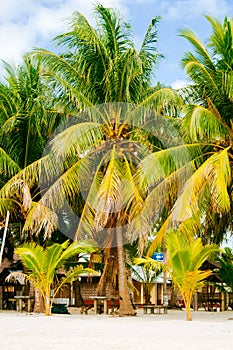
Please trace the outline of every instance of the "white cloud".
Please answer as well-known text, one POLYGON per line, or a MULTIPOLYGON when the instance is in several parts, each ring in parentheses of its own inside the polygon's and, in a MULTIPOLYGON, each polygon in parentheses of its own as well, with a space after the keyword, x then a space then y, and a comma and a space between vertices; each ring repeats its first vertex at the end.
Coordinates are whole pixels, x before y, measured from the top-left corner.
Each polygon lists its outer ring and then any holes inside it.
POLYGON ((205 14, 208 14, 215 17, 219 18, 226 15, 230 11, 230 7, 229 3, 225 0, 220 0, 222 1, 216 0, 177 0, 179 1, 166 2, 166 8, 164 4, 163 8, 166 14, 167 19, 176 20, 184 18, 191 18, 205 14))
MULTIPOLYGON (((6 60, 8 63, 18 64, 25 52, 37 46, 41 46, 42 41, 51 42, 54 36, 65 31, 67 28, 67 19, 71 17, 72 13, 76 10, 82 13, 94 24, 93 15, 94 1, 90 0, 82 1, 84 0, 46 0, 42 1, 38 0, 8 0, 1 3, 0 20, 0 30, 1 34, 0 45, 0 59, 6 60)), ((126 9, 120 0, 115 1, 111 0, 103 0, 98 2, 107 7, 113 7, 126 12, 126 9)))
POLYGON ((186 80, 176 79, 178 80, 176 80, 171 83, 171 87, 174 89, 179 89, 187 86, 188 85, 188 81, 186 80))
POLYGON ((20 30, 18 25, 13 23, 10 23, 7 27, 3 25, 1 26, 0 27, 1 36, 0 47, 0 58, 7 61, 18 63, 23 52, 25 52, 31 44, 33 40, 33 38, 31 32, 27 33, 29 32, 24 28, 20 28, 20 30))
POLYGON ((152 4, 153 2, 153 4, 157 1, 155 0, 125 0, 124 3, 126 3, 130 5, 133 4, 141 4, 143 5, 148 4, 152 4))
POLYGON ((9 22, 17 18, 19 18, 24 14, 26 13, 30 15, 33 11, 34 12, 33 8, 37 7, 35 1, 22 0, 20 1, 12 0, 8 0, 1 3, 1 5, 0 18, 1 22, 5 22, 9 21, 9 22))

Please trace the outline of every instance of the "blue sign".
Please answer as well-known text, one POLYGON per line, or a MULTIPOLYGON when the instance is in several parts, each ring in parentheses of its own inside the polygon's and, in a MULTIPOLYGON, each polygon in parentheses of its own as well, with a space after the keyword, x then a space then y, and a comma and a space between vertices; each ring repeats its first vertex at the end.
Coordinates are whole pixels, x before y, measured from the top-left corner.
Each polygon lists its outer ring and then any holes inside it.
POLYGON ((164 259, 164 253, 160 252, 155 252, 152 257, 154 260, 159 261, 163 261, 164 259))

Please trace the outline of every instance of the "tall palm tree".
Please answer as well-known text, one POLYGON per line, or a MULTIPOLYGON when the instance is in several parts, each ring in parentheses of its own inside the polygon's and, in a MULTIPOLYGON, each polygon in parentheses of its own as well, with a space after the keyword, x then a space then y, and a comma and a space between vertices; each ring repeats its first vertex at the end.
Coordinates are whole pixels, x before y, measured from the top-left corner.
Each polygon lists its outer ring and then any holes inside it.
MULTIPOLYGON (((0 84, 0 141, 1 145, 0 150, 0 188, 10 179, 30 164, 41 158, 46 143, 64 116, 58 111, 54 109, 54 93, 44 81, 41 60, 27 53, 24 57, 22 64, 15 68, 6 63, 4 64, 6 73, 5 76, 6 81, 0 84)), ((17 235, 20 236, 20 225, 23 225, 27 212, 30 207, 33 197, 35 201, 39 194, 38 188, 34 187, 30 193, 28 185, 25 181, 16 181, 12 186, 12 194, 10 197, 1 199, 0 212, 0 220, 5 218, 6 208, 10 209, 11 213, 11 227, 18 225, 17 235), (14 193, 19 192, 16 197, 14 193)))
POLYGON ((232 76, 233 59, 231 42, 233 22, 226 18, 222 24, 217 20, 207 16, 208 21, 212 24, 212 33, 205 47, 191 30, 181 31, 181 36, 187 39, 193 46, 195 53, 190 52, 186 53, 182 61, 187 73, 191 79, 192 83, 189 87, 181 91, 186 100, 186 106, 184 107, 181 128, 183 143, 177 147, 155 153, 143 160, 142 167, 139 173, 140 182, 144 185, 143 178, 147 179, 146 188, 154 188, 147 199, 148 203, 143 212, 150 213, 149 208, 151 208, 151 220, 155 206, 155 199, 162 190, 171 183, 178 184, 179 190, 174 185, 171 193, 174 200, 168 201, 170 206, 167 214, 150 249, 151 255, 157 245, 161 244, 169 227, 178 227, 188 234, 192 233, 202 238, 204 243, 212 242, 221 243, 227 232, 232 233, 232 135, 233 137, 231 120, 232 108, 232 76), (156 170, 156 163, 160 158, 168 176, 161 181, 156 170), (167 163, 173 153, 172 162, 167 163))
POLYGON ((43 77, 43 73, 40 60, 27 53, 23 59, 23 63, 15 69, 5 62, 6 78, 6 83, 0 83, 0 100, 1 146, 7 153, 18 165, 21 169, 25 167, 42 156, 44 147, 48 139, 60 121, 58 112, 54 110, 53 103, 53 96, 52 92, 45 83, 43 77))
MULTIPOLYGON (((157 38, 156 26, 159 18, 152 19, 139 52, 130 38, 129 25, 121 22, 113 11, 98 4, 95 9, 98 18, 97 29, 93 28, 82 14, 76 12, 73 17, 70 31, 57 37, 56 42, 69 50, 59 55, 43 50, 37 50, 35 54, 42 58, 48 85, 53 87, 57 97, 57 107, 66 113, 67 122, 48 145, 48 153, 40 160, 30 165, 15 177, 13 181, 18 178, 26 180, 30 189, 39 183, 43 191, 41 200, 33 205, 27 216, 25 229, 38 232, 49 223, 53 226, 50 220, 42 224, 43 213, 53 212, 61 209, 63 203, 68 201, 69 205, 80 219, 74 237, 74 241, 83 237, 93 237, 107 251, 105 264, 109 263, 111 254, 118 262, 119 291, 121 296, 120 314, 135 314, 129 299, 124 259, 124 238, 127 233, 129 210, 133 207, 134 213, 139 212, 143 199, 135 184, 133 176, 139 161, 157 147, 165 147, 167 143, 161 144, 161 139, 164 134, 163 115, 170 113, 177 114, 177 106, 181 103, 178 95, 170 89, 165 88, 159 89, 151 87, 151 77, 159 56, 155 46, 157 38)), ((12 187, 12 180, 2 190, 2 196, 9 198, 12 187)))
MULTIPOLYGON (((120 296, 122 296, 120 314, 135 314, 130 304, 125 270, 124 245, 128 240, 129 216, 130 210, 139 214, 144 200, 143 194, 138 190, 134 176, 138 164, 145 155, 150 153, 154 146, 145 137, 148 133, 145 128, 142 132, 146 141, 140 140, 139 134, 142 116, 149 121, 156 119, 154 114, 143 108, 140 112, 137 106, 137 113, 133 105, 115 103, 84 111, 86 122, 75 124, 68 124, 64 131, 53 138, 50 144, 51 152, 42 159, 23 170, 18 176, 30 176, 36 169, 40 168, 40 178, 28 179, 28 183, 40 180, 40 186, 45 189, 42 198, 30 210, 25 223, 25 229, 34 230, 42 226, 40 219, 43 215, 43 210, 59 213, 66 200, 79 218, 78 226, 74 235, 74 240, 85 238, 92 238, 98 243, 99 247, 105 248, 105 264, 111 265, 116 258, 118 262, 118 271, 113 272, 118 274, 120 296)), ((1 190, 7 197, 11 191, 11 181, 1 190)), ((138 239, 145 242, 143 231, 133 237, 132 241, 138 239)), ((152 141, 156 138, 153 134, 152 141)), ((105 269, 106 275, 109 270, 105 269)))
POLYGON ((205 175, 202 180, 209 184, 203 186, 203 181, 199 184, 205 190, 205 194, 209 200, 202 201, 206 227, 202 234, 205 242, 209 239, 219 243, 222 241, 227 231, 232 232, 232 179, 231 175, 232 163, 232 137, 233 135, 231 117, 233 105, 232 99, 233 67, 233 50, 232 46, 233 24, 233 20, 225 18, 222 24, 217 19, 206 16, 212 28, 212 32, 205 47, 192 31, 188 30, 181 31, 180 35, 190 42, 195 50, 194 54, 190 52, 185 54, 182 63, 193 84, 192 88, 198 99, 187 106, 183 127, 185 133, 188 137, 189 142, 201 142, 202 160, 199 175, 205 170, 205 175), (206 191, 207 185, 210 189, 206 191))

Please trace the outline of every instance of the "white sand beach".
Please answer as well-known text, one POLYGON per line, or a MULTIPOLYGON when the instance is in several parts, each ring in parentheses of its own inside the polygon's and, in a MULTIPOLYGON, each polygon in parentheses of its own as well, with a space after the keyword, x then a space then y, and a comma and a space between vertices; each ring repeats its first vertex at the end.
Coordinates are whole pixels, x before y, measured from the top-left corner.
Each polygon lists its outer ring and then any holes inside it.
POLYGON ((203 311, 193 312, 193 321, 189 322, 185 321, 185 311, 169 310, 168 315, 143 315, 140 309, 137 317, 120 317, 108 315, 80 315, 79 310, 71 309, 72 314, 68 315, 54 315, 50 317, 46 317, 41 314, 32 314, 0 311, 0 332, 1 336, 0 345, 0 350, 31 350, 54 349, 58 350, 62 349, 103 350, 158 350, 156 349, 173 350, 233 350, 233 311, 221 312, 207 312, 203 311))

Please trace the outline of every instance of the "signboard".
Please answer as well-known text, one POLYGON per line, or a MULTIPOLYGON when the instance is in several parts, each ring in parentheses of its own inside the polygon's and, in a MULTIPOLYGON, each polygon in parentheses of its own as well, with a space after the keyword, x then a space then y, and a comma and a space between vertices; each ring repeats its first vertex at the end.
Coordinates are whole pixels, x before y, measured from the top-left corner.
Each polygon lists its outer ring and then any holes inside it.
POLYGON ((152 257, 154 260, 159 261, 163 261, 164 259, 164 253, 160 252, 155 252, 152 257))

